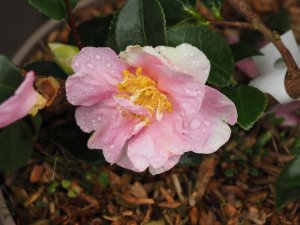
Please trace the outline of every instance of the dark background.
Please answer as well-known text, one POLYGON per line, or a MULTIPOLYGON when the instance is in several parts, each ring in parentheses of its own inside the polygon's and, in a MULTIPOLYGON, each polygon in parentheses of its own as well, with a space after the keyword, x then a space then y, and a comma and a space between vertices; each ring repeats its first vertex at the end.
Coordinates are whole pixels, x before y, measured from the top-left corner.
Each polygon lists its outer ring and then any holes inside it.
POLYGON ((39 13, 28 4, 26 0, 0 0, 0 53, 5 55, 11 59, 14 54, 19 48, 22 44, 38 27, 46 21, 46 17, 45 17, 39 13))

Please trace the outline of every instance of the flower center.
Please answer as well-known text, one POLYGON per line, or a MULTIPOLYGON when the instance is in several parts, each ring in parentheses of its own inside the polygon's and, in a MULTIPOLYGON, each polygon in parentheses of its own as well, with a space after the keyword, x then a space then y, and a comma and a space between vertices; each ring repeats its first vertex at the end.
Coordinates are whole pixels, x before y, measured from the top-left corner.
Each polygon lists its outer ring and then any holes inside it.
POLYGON ((133 75, 129 70, 123 70, 123 77, 124 77, 122 82, 118 84, 118 92, 119 90, 118 96, 126 98, 132 101, 135 105, 140 105, 146 108, 151 115, 155 115, 157 120, 161 120, 163 113, 167 112, 169 113, 173 112, 172 104, 171 103, 164 94, 159 91, 157 87, 156 82, 147 76, 142 74, 142 68, 138 67, 133 75))

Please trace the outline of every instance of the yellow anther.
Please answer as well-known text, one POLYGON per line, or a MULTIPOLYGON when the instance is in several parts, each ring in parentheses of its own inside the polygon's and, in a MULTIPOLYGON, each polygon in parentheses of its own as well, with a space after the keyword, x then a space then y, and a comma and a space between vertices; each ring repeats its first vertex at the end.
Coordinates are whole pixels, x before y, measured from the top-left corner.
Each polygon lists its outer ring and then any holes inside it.
MULTIPOLYGON (((142 68, 138 67, 135 72, 135 74, 131 73, 128 69, 123 71, 123 77, 124 77, 122 82, 118 84, 118 89, 119 93, 116 95, 119 97, 123 97, 131 100, 134 104, 143 106, 148 110, 151 115, 155 115, 159 121, 165 112, 169 113, 173 112, 172 104, 171 103, 166 96, 166 95, 159 91, 157 87, 156 82, 149 77, 142 74, 142 68)), ((150 122, 149 118, 140 118, 147 123, 150 122)))

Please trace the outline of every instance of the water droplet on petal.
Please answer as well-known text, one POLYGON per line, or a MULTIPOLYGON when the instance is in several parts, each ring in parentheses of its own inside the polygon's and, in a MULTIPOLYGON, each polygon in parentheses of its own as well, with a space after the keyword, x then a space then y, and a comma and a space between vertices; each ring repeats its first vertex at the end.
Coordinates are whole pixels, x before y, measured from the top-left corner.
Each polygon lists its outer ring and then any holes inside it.
POLYGON ((202 122, 198 119, 194 118, 195 119, 192 119, 190 123, 190 127, 193 129, 198 129, 200 127, 201 123, 202 122))

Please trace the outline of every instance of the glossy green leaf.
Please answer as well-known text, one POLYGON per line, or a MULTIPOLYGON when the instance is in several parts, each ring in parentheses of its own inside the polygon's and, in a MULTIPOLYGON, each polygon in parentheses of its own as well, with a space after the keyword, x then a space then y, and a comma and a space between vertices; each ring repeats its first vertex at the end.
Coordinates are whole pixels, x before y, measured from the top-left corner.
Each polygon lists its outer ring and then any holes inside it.
MULTIPOLYGON (((113 16, 109 15, 110 16, 102 17, 97 17, 83 23, 78 26, 78 31, 81 38, 81 40, 84 46, 104 47, 106 46, 106 42, 108 35, 109 31, 109 27, 113 16)), ((73 45, 77 44, 75 42, 72 34, 70 34, 69 39, 69 43, 73 45)))
POLYGON ((65 79, 66 79, 67 75, 56 63, 48 61, 38 61, 25 65, 23 69, 27 71, 33 70, 36 73, 40 75, 48 76, 52 76, 56 78, 65 79))
POLYGON ((224 0, 201 0, 202 3, 209 8, 214 15, 218 18, 221 18, 220 10, 221 10, 224 0))
POLYGON ((72 62, 74 56, 79 53, 79 51, 78 47, 75 46, 58 43, 49 43, 48 45, 54 57, 55 62, 59 65, 62 70, 69 75, 73 74, 74 72, 71 66, 72 62))
POLYGON ((173 25, 184 22, 190 22, 194 21, 195 18, 201 18, 201 17, 198 11, 196 10, 195 5, 195 1, 179 0, 159 0, 164 12, 166 20, 167 25, 173 25))
POLYGON ((15 91, 22 82, 23 78, 20 72, 5 56, 1 55, 0 56, 0 103, 1 103, 9 97, 14 94, 15 91))
POLYGON ((292 161, 283 169, 276 182, 276 194, 275 198, 276 202, 276 208, 279 209, 286 205, 288 203, 295 200, 300 198, 300 157, 298 156, 297 158, 292 161))
POLYGON ((6 127, 2 130, 0 130, 0 170, 2 171, 9 172, 14 170, 20 167, 25 165, 28 160, 31 156, 34 148, 32 132, 25 122, 21 120, 10 125, 6 127))
MULTIPOLYGON (((63 0, 28 0, 29 4, 32 6, 41 13, 53 19, 57 19, 58 20, 63 19, 66 15, 65 9, 64 2, 63 0)), ((70 0, 70 3, 73 9, 75 7, 78 1, 79 0, 70 0)))
POLYGON ((89 138, 91 134, 87 134, 82 132, 79 127, 74 124, 66 124, 61 126, 57 127, 50 132, 50 136, 49 139, 61 147, 65 152, 70 154, 78 160, 93 163, 99 163, 104 162, 102 151, 96 150, 91 150, 87 148, 87 143, 89 138))
POLYGON ((234 44, 230 45, 230 47, 232 51, 235 61, 236 62, 241 61, 241 60, 255 56, 263 55, 260 51, 256 49, 252 46, 248 44, 244 43, 236 43, 238 44, 234 44))
POLYGON ((117 43, 116 38, 116 25, 119 13, 119 11, 117 11, 113 16, 113 17, 110 23, 109 30, 106 42, 107 46, 111 48, 116 52, 119 53, 120 51, 120 50, 117 43))
POLYGON ((203 156, 202 154, 198 154, 191 152, 187 152, 182 155, 180 159, 179 164, 185 166, 196 166, 200 165, 203 160, 203 156))
POLYGON ((247 130, 251 129, 254 124, 261 116, 264 112, 266 108, 267 104, 267 99, 264 93, 263 93, 259 90, 253 87, 247 86, 238 86, 240 87, 228 88, 223 90, 222 92, 235 103, 237 109, 238 115, 238 123, 243 129, 247 130))
MULTIPOLYGON (((198 48, 203 51, 210 61, 211 65, 211 69, 208 81, 211 84, 222 87, 229 86, 231 82, 234 69, 234 59, 231 51, 227 43, 219 35, 208 28, 203 26, 195 26, 192 25, 188 26, 181 26, 172 28, 167 31, 167 37, 169 45, 174 46, 179 45, 183 43, 188 43, 198 48)), ((188 67, 188 61, 187 64, 188 67)))
POLYGON ((124 50, 127 46, 132 45, 139 45, 144 46, 149 45, 151 46, 166 45, 166 41, 165 20, 162 8, 158 0, 128 0, 124 7, 120 11, 117 19, 116 28, 116 39, 118 46, 120 50, 124 50))

